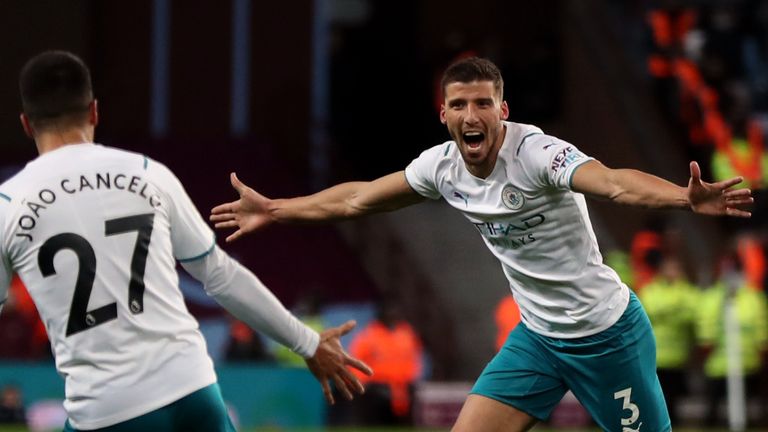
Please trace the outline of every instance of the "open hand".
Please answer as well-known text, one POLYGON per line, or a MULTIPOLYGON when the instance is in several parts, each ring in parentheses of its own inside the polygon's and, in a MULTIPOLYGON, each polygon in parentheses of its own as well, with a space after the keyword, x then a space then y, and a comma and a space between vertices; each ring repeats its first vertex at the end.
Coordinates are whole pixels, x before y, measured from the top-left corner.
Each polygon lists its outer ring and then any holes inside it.
POLYGON ((697 213, 709 215, 725 215, 746 218, 751 217, 751 212, 742 209, 754 202, 750 189, 730 189, 734 186, 742 182, 743 177, 737 177, 714 183, 706 183, 701 180, 701 171, 697 162, 690 162, 690 177, 687 194, 691 209, 697 213))
POLYGON ((215 223, 215 228, 219 229, 224 228, 237 228, 237 230, 226 238, 226 242, 231 242, 237 239, 243 235, 261 228, 272 222, 269 213, 268 205, 270 200, 257 192, 240 181, 237 177, 235 173, 231 173, 230 178, 232 186, 238 193, 240 197, 238 200, 218 205, 211 210, 210 220, 215 223))
POLYGON ((364 387, 357 378, 346 366, 351 366, 369 376, 373 374, 371 368, 361 361, 347 354, 341 345, 340 338, 351 331, 357 325, 353 319, 340 326, 328 329, 320 333, 320 342, 314 356, 305 360, 309 369, 322 385, 324 396, 330 404, 335 404, 330 385, 331 380, 348 401, 354 398, 353 393, 364 394, 364 387))

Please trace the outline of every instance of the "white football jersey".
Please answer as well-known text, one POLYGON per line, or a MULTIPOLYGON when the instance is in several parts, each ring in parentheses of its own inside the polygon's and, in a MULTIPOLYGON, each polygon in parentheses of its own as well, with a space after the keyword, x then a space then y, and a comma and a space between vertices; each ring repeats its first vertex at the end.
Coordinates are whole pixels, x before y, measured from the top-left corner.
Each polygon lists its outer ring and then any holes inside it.
POLYGON ((47 330, 55 357, 57 369, 65 381, 66 393, 65 407, 74 428, 91 429, 111 425, 152 411, 217 381, 215 373, 196 320, 188 313, 178 283, 175 262, 203 257, 215 244, 214 234, 199 214, 178 179, 165 166, 142 155, 89 143, 65 146, 40 156, 0 187, 0 294, 4 300, 11 271, 19 274, 34 301, 47 330))
POLYGON ((485 243, 501 263, 521 312, 521 319, 531 330, 548 337, 573 338, 591 335, 610 327, 619 319, 628 304, 629 290, 612 269, 604 265, 588 214, 584 196, 571 190, 571 178, 578 166, 592 159, 567 142, 544 134, 535 126, 505 122, 506 133, 493 172, 485 179, 477 178, 468 171, 455 142, 450 141, 426 150, 405 169, 408 182, 417 193, 432 199, 444 198, 450 205, 461 211, 480 233, 485 243))

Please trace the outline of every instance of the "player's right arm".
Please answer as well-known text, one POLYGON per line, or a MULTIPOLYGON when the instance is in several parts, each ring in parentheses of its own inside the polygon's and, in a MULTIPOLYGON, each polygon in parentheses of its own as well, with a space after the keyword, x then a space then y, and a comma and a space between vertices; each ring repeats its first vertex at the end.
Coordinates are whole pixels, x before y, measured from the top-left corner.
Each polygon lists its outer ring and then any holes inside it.
POLYGON ((354 321, 349 321, 341 326, 328 329, 318 334, 289 312, 267 287, 252 273, 214 245, 212 250, 203 257, 181 263, 184 269, 191 275, 203 283, 207 293, 229 312, 255 330, 286 346, 304 358, 309 368, 321 384, 325 396, 329 403, 334 404, 330 383, 334 383, 347 399, 353 399, 353 393, 364 393, 364 388, 357 378, 347 367, 352 367, 367 375, 371 375, 372 371, 365 363, 347 354, 340 342, 340 338, 351 331, 355 325, 354 321))
POLYGON ((211 221, 215 222, 216 228, 237 228, 236 232, 227 237, 228 242, 235 240, 244 234, 257 230, 274 222, 285 223, 313 223, 349 219, 370 214, 396 210, 422 201, 426 199, 414 191, 408 183, 404 171, 399 171, 368 182, 348 182, 337 185, 311 195, 286 199, 270 199, 260 194, 240 181, 234 173, 231 174, 231 183, 240 196, 238 200, 219 205, 212 209, 211 221))

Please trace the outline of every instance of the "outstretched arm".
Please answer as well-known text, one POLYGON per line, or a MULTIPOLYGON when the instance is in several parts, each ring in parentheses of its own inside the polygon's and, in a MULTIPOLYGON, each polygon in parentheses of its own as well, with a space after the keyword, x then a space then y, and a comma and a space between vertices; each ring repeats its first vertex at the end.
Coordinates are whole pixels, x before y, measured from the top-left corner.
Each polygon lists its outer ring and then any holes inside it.
POLYGON ((678 186, 661 178, 637 170, 627 169, 611 169, 594 160, 579 166, 573 176, 573 190, 592 196, 607 199, 622 204, 659 209, 670 208, 689 209, 696 213, 711 215, 725 215, 739 217, 750 217, 751 213, 742 209, 753 202, 750 189, 731 189, 742 181, 741 176, 720 182, 712 183, 703 182, 699 165, 695 162, 690 163, 690 179, 687 187, 678 186))
POLYGON ((361 361, 348 355, 341 346, 340 337, 349 332, 355 325, 354 321, 350 321, 341 326, 326 330, 319 335, 284 308, 280 302, 261 282, 257 277, 215 246, 209 254, 198 259, 182 263, 183 267, 194 277, 204 283, 205 291, 228 311, 254 329, 285 345, 304 358, 312 372, 321 384, 325 396, 329 403, 335 403, 330 391, 329 381, 333 381, 337 387, 347 399, 353 399, 353 393, 364 393, 364 387, 347 367, 353 367, 368 375, 372 374, 371 369, 361 361))
POLYGON ((311 195, 287 199, 270 199, 260 194, 240 181, 234 173, 231 174, 231 183, 240 196, 238 200, 216 206, 212 210, 211 221, 215 222, 215 228, 237 228, 236 232, 227 237, 226 242, 235 240, 244 234, 257 230, 274 222, 289 223, 312 223, 348 219, 369 214, 394 210, 423 201, 423 197, 416 193, 407 183, 404 171, 400 171, 369 182, 350 182, 337 185, 311 195))

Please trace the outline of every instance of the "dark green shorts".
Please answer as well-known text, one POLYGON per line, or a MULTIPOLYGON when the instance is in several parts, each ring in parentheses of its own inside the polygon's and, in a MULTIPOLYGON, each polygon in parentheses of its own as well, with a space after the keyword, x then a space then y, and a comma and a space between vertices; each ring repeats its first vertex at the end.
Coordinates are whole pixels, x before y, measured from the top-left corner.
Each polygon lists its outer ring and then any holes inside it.
MULTIPOLYGON (((108 427, 92 430, 103 432, 136 432, 140 431, 187 432, 235 432, 235 428, 228 415, 218 384, 214 383, 168 405, 138 417, 108 427)), ((67 420, 63 432, 79 432, 80 430, 73 428, 67 420)))
POLYGON ((655 341, 649 320, 636 296, 632 293, 627 309, 615 325, 597 334, 575 339, 557 339, 536 334, 521 323, 510 334, 504 346, 486 367, 472 389, 472 393, 488 397, 514 407, 540 420, 546 420, 566 392, 570 389, 599 426, 606 431, 646 431, 663 432, 671 430, 670 421, 663 395, 656 373, 656 357, 655 341))

